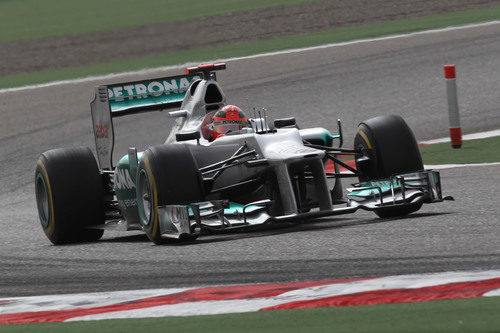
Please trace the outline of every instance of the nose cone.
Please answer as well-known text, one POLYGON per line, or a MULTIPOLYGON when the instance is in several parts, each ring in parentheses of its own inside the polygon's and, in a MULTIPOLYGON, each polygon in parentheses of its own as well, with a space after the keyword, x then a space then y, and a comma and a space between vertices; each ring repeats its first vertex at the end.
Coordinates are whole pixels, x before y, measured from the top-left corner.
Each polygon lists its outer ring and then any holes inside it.
POLYGON ((272 134, 260 135, 257 136, 257 140, 264 156, 266 158, 271 161, 282 160, 288 161, 304 159, 322 159, 325 155, 324 151, 304 146, 299 131, 296 129, 287 129, 285 130, 280 130, 276 133, 272 134))

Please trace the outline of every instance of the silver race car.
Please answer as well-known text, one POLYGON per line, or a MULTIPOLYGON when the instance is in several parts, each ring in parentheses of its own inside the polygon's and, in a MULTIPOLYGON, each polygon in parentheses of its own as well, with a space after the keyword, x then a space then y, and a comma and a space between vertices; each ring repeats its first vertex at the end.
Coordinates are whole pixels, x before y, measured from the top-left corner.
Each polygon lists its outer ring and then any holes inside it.
POLYGON ((216 79, 215 71, 225 69, 226 64, 211 64, 187 68, 185 75, 96 87, 91 109, 96 146, 97 160, 89 148, 67 148, 50 150, 42 154, 36 163, 35 186, 38 211, 43 230, 52 243, 57 244, 98 240, 106 229, 143 230, 154 243, 159 244, 171 239, 192 240, 207 232, 254 228, 264 225, 308 221, 322 217, 353 213, 359 209, 372 211, 382 218, 406 215, 419 210, 423 204, 453 199, 442 195, 439 171, 424 170, 417 143, 409 127, 400 116, 380 116, 360 123, 352 149, 344 149, 341 123, 337 121, 338 133, 334 134, 322 127, 299 129, 294 118, 268 120, 265 110, 254 111, 251 118, 236 109, 227 107, 226 97, 216 79), (115 165, 113 161, 114 135, 113 118, 133 114, 170 109, 169 116, 175 118, 175 124, 165 142, 141 152, 132 147, 115 165), (357 182, 344 192, 341 178, 355 178, 357 182), (355 160, 355 169, 345 158, 355 160))

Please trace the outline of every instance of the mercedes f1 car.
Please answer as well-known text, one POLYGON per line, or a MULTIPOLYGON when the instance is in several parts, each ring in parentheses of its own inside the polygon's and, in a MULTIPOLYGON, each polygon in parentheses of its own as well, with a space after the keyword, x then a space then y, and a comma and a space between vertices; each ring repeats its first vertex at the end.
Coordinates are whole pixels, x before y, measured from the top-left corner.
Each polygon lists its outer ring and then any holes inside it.
POLYGON ((266 225, 290 222, 306 222, 317 218, 353 213, 359 209, 372 211, 382 218, 406 215, 419 210, 424 203, 433 203, 453 198, 442 196, 439 171, 424 170, 417 143, 412 132, 402 118, 396 115, 375 117, 360 123, 351 149, 343 148, 342 124, 337 120, 338 134, 321 127, 300 129, 294 118, 276 119, 271 123, 260 110, 248 119, 248 127, 208 141, 201 131, 207 114, 226 105, 226 97, 216 79, 215 71, 225 69, 225 63, 189 67, 184 75, 96 87, 91 107, 97 159, 89 148, 65 148, 51 150, 41 154, 36 164, 35 188, 38 211, 43 230, 53 244, 98 240, 106 229, 143 230, 154 243, 159 244, 171 239, 192 240, 205 232, 245 229, 266 225), (113 161, 114 137, 113 119, 132 114, 170 109, 169 116, 175 118, 175 124, 165 142, 141 152, 132 147, 115 165, 113 161), (341 179, 350 177, 357 181, 344 193, 341 179), (355 168, 345 162, 345 155, 355 160, 355 168))

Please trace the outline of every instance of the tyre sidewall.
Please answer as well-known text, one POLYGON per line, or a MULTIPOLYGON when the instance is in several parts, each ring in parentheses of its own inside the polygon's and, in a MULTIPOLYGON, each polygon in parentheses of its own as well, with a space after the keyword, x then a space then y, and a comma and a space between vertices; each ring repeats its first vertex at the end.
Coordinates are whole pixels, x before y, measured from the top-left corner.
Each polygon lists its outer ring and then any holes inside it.
POLYGON ((138 166, 136 178, 137 182, 136 188, 137 202, 140 223, 150 240, 157 244, 161 244, 166 241, 161 236, 158 206, 170 205, 186 205, 191 203, 205 201, 202 178, 195 160, 190 149, 187 145, 177 144, 171 144, 169 145, 160 145, 151 147, 142 154, 141 160, 138 166), (142 197, 144 184, 148 184, 150 201, 149 208, 150 213, 147 218, 145 204, 142 197))
POLYGON ((147 154, 144 153, 139 164, 136 177, 137 181, 136 189, 137 189, 137 202, 139 218, 139 221, 148 238, 156 244, 161 243, 161 237, 158 214, 158 197, 157 184, 151 168, 149 158, 147 154), (149 186, 148 192, 150 200, 149 211, 148 217, 145 211, 149 208, 144 207, 143 196, 143 186, 149 186))
POLYGON ((362 174, 360 181, 389 178, 394 175, 418 171, 423 170, 423 164, 418 145, 412 131, 400 116, 391 115, 376 117, 368 120, 360 124, 358 128, 358 132, 355 138, 355 148, 367 148, 368 156, 370 159, 365 168, 361 168, 362 174))
POLYGON ((363 151, 363 155, 367 156, 370 159, 362 165, 358 163, 357 159, 355 160, 356 164, 356 169, 361 172, 359 179, 361 181, 366 181, 380 178, 380 169, 378 166, 378 161, 376 148, 375 141, 372 137, 371 132, 367 127, 367 126, 362 123, 358 126, 358 131, 355 137, 354 144, 354 149, 363 151))
POLYGON ((41 158, 37 162, 35 172, 35 192, 37 199, 37 207, 42 228, 47 237, 52 241, 58 238, 55 234, 56 231, 54 217, 54 201, 52 193, 52 188, 45 165, 41 158), (40 197, 41 195, 46 196, 46 204, 40 197))
MULTIPOLYGON (((359 180, 363 182, 372 180, 387 179, 394 175, 408 173, 423 170, 423 164, 417 142, 410 128, 400 116, 392 115, 376 117, 368 120, 360 124, 354 142, 354 148, 361 151, 369 160, 359 164, 356 158, 356 165, 357 169, 360 173, 359 180)), ((404 206, 388 207, 376 210, 375 212, 378 216, 383 218, 407 215, 421 209, 422 202, 404 206)))
POLYGON ((36 164, 35 171, 35 191, 41 224, 46 235, 52 243, 59 244, 97 240, 103 235, 103 230, 88 228, 96 225, 104 223, 104 194, 102 181, 96 161, 90 149, 83 148, 67 148, 50 150, 42 154, 36 164), (40 196, 44 192, 48 200, 48 215, 39 210, 44 205, 40 196))

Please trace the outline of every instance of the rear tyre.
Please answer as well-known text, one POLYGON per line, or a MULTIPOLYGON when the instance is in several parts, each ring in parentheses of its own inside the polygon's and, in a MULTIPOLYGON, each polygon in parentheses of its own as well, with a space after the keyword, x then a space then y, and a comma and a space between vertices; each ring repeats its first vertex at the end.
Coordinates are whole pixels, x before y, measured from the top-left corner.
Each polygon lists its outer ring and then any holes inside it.
MULTIPOLYGON (((169 145, 164 145, 154 146, 145 151, 138 166, 137 175, 137 198, 140 224, 150 240, 157 244, 163 244, 166 240, 161 237, 158 213, 158 206, 177 204, 186 204, 203 201, 204 197, 203 181, 196 162, 191 152, 187 146, 182 144, 173 144, 169 145)), ((195 237, 190 237, 183 240, 193 240, 195 237)))
MULTIPOLYGON (((367 181, 388 178, 397 174, 408 173, 423 170, 423 164, 417 142, 411 130, 404 120, 400 116, 394 115, 375 117, 363 122, 359 126, 354 142, 354 146, 356 150, 362 151, 364 156, 356 158, 356 168, 361 172, 360 181, 367 181)), ((380 217, 388 217, 403 216, 419 210, 423 204, 421 202, 400 207, 388 207, 374 212, 380 217)))
POLYGON ((90 227, 104 223, 104 204, 103 200, 104 194, 100 173, 95 159, 90 149, 81 147, 82 148, 65 148, 51 150, 41 154, 36 164, 35 173, 35 190, 37 206, 41 225, 46 235, 53 244, 60 244, 80 242, 96 241, 102 237, 104 231, 90 227))

